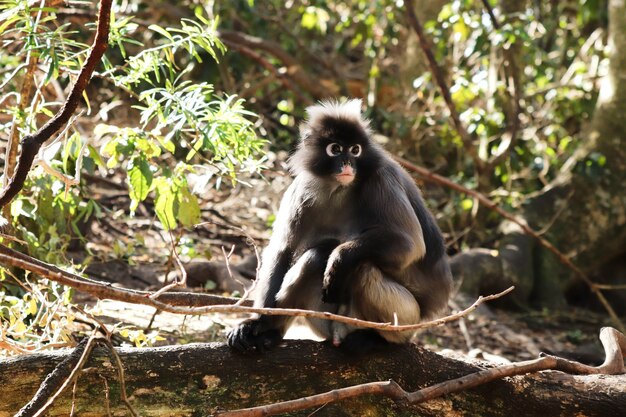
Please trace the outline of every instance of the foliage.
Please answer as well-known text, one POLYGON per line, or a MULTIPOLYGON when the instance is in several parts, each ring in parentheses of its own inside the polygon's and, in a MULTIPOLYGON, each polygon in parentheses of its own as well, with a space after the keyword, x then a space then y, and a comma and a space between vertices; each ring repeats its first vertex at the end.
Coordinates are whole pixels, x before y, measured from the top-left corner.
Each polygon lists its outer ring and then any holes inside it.
MULTIPOLYGON (((131 126, 133 117, 110 119, 106 109, 97 112, 101 122, 93 127, 93 136, 72 124, 39 154, 39 165, 32 170, 21 194, 12 204, 11 214, 19 245, 37 258, 56 264, 67 264, 65 253, 80 246, 85 229, 92 221, 111 214, 93 196, 83 174, 125 178, 130 202, 126 209, 131 216, 146 199, 164 229, 192 226, 200 221, 201 213, 198 195, 208 188, 220 186, 224 179, 232 185, 240 172, 255 173, 262 167, 264 142, 255 133, 255 114, 245 109, 243 99, 216 89, 208 82, 192 82, 191 75, 197 65, 215 65, 226 49, 216 35, 218 18, 207 18, 199 7, 193 15, 169 26, 137 23, 134 17, 118 9, 113 12, 109 45, 104 65, 85 97, 88 116, 92 111, 89 94, 97 98, 103 90, 112 102, 121 102, 126 112, 138 111, 139 126, 131 126)), ((16 139, 34 131, 58 110, 63 98, 51 93, 62 84, 68 84, 85 59, 94 26, 91 17, 84 26, 62 16, 64 12, 52 7, 39 7, 26 0, 3 0, 0 4, 0 40, 2 44, 0 52, 2 96, 0 112, 8 117, 9 122, 0 125, 1 136, 10 137, 12 127, 18 128, 16 139), (33 77, 36 89, 33 100, 20 104, 23 83, 27 77, 33 77), (28 62, 37 62, 34 73, 25 73, 28 62)), ((14 276, 23 288, 7 284, 8 271, 2 270, 0 306, 3 325, 1 340, 8 339, 31 350, 32 338, 50 343, 67 342, 67 335, 53 333, 51 308, 61 321, 70 321, 74 314, 67 309, 70 291, 49 283, 29 284, 25 276, 14 276), (55 295, 56 302, 41 298, 48 287, 55 295)), ((154 341, 156 336, 125 330, 132 342, 142 344, 154 341)), ((133 251, 135 244, 127 246, 119 243, 115 252, 133 251)), ((93 5, 78 3, 79 7, 95 16, 93 5)), ((78 115, 81 123, 87 119, 78 115)))
MULTIPOLYGON (((241 171, 256 172, 262 167, 256 158, 264 143, 256 137, 251 120, 256 115, 243 109, 243 101, 233 96, 219 97, 211 84, 195 83, 184 79, 191 69, 194 61, 201 63, 203 59, 200 53, 204 52, 217 61, 219 53, 226 49, 216 36, 217 19, 210 22, 197 11, 196 20, 182 19, 180 28, 163 28, 154 24, 149 26, 150 34, 157 46, 143 50, 125 61, 123 65, 114 66, 109 62, 103 75, 112 78, 115 84, 131 91, 139 87, 151 86, 137 96, 141 127, 132 129, 101 124, 94 129, 98 136, 105 139, 101 150, 109 157, 106 168, 116 168, 120 162, 125 165, 131 201, 131 214, 152 191, 156 192, 155 211, 165 229, 174 228, 179 222, 184 226, 191 226, 199 221, 200 211, 197 199, 191 192, 187 179, 188 175, 203 171, 196 179, 206 185, 213 176, 218 176, 218 184, 224 176, 236 181, 236 173, 241 171), (182 50, 188 67, 181 71, 175 57, 182 50)), ((126 55, 125 43, 138 44, 131 36, 139 28, 127 17, 117 22, 111 42, 116 44, 122 56, 126 55)))

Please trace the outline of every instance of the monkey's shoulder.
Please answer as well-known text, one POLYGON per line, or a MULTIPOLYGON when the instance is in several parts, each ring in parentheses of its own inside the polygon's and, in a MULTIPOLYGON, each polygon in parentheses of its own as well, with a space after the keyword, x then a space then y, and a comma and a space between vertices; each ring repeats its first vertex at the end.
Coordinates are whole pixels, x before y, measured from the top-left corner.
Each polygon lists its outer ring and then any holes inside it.
POLYGON ((376 198, 389 203, 401 200, 411 199, 420 197, 421 193, 408 173, 392 160, 390 160, 376 169, 367 179, 366 183, 362 184, 362 197, 367 198, 376 198))

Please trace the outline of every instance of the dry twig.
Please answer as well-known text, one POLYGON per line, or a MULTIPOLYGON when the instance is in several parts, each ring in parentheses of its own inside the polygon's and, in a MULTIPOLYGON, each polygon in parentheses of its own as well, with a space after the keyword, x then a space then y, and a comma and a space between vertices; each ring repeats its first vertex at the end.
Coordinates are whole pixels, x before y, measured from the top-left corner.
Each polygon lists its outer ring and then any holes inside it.
POLYGON ((150 298, 148 293, 113 287, 109 284, 87 279, 34 259, 0 244, 0 263, 22 268, 38 275, 91 294, 101 299, 105 298, 149 306, 172 313, 190 315, 200 315, 212 313, 255 313, 269 315, 284 315, 288 316, 317 318, 335 321, 358 327, 377 329, 388 331, 401 331, 416 330, 434 327, 456 320, 468 314, 483 303, 503 296, 512 291, 514 287, 509 288, 501 293, 478 298, 471 306, 460 312, 435 320, 409 325, 395 325, 391 323, 378 323, 330 313, 298 309, 262 308, 232 305, 213 305, 198 307, 187 307, 169 304, 163 301, 166 292, 158 299, 150 298))
POLYGON ((525 233, 531 236, 539 242, 541 246, 547 249, 556 256, 558 261, 569 269, 573 271, 580 280, 586 283, 602 304, 610 316, 615 326, 622 332, 626 333, 626 328, 619 318, 617 314, 601 291, 602 287, 594 282, 564 254, 560 251, 546 239, 526 224, 526 222, 507 212, 501 208, 494 202, 481 193, 467 188, 433 172, 423 167, 418 166, 402 158, 396 156, 395 158, 402 166, 408 170, 416 173, 426 180, 472 196, 482 205, 496 212, 505 218, 520 226, 525 233))
POLYGON ((84 339, 65 360, 58 365, 53 372, 49 374, 40 386, 38 390, 29 403, 24 406, 16 415, 16 417, 33 417, 42 415, 73 380, 81 369, 96 343, 97 338, 95 332, 91 337, 84 339))
POLYGON ((173 255, 180 272, 181 276, 180 280, 176 277, 173 282, 161 288, 161 289, 150 295, 150 298, 156 299, 164 293, 175 287, 183 287, 186 285, 187 277, 187 272, 184 267, 180 258, 176 250, 176 243, 171 231, 170 229, 169 233, 171 241, 171 247, 173 255))
POLYGON ((216 414, 220 417, 248 417, 267 416, 296 411, 319 406, 369 394, 383 395, 393 399, 403 404, 418 404, 448 394, 463 391, 501 378, 537 372, 545 370, 555 370, 577 374, 607 374, 611 375, 626 373, 624 362, 626 355, 626 337, 618 331, 609 327, 601 329, 600 339, 604 347, 606 358, 604 363, 597 367, 588 366, 580 363, 553 356, 546 356, 533 360, 504 365, 490 368, 455 379, 442 382, 414 392, 407 392, 393 380, 374 382, 338 389, 321 394, 263 406, 231 411, 216 414))

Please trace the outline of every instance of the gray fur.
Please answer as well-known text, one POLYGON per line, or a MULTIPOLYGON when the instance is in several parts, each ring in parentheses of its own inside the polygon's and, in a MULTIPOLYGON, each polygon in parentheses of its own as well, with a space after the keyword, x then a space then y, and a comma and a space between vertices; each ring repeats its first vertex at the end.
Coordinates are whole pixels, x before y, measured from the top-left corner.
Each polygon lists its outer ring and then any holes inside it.
MULTIPOLYGON (((452 285, 451 275, 441 234, 432 216, 425 207, 420 193, 411 177, 377 145, 370 141, 369 123, 360 117, 360 103, 352 101, 345 104, 327 103, 308 109, 309 121, 302 128, 303 139, 289 164, 296 178, 284 195, 274 226, 272 238, 263 254, 254 306, 263 307, 304 308, 319 311, 337 312, 372 321, 410 324, 436 316, 446 308, 452 285), (330 140, 349 145, 356 143, 366 146, 360 156, 343 155, 339 160, 323 151, 330 140), (351 165, 357 173, 354 182, 344 186, 335 179, 338 163, 351 165)), ((239 350, 264 349, 279 342, 292 320, 278 316, 258 316, 243 323, 229 335, 229 344, 239 350)), ((338 344, 355 329, 345 325, 318 320, 310 320, 311 327, 319 334, 338 344)), ((412 332, 384 332, 379 333, 387 342, 404 343, 411 338, 412 332)))

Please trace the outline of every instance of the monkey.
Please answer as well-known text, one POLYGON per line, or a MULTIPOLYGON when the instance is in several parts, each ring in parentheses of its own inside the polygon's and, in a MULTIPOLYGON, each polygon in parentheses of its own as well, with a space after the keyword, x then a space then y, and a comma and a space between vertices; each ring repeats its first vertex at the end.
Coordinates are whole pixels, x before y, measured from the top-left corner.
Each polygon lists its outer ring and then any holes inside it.
MULTIPOLYGON (((354 99, 343 102, 327 101, 306 108, 307 119, 300 127, 300 140, 295 151, 288 161, 288 167, 295 178, 284 194, 275 219, 269 244, 263 252, 255 292, 254 307, 295 308, 335 313, 370 321, 414 324, 434 317, 446 308, 452 285, 452 277, 442 235, 433 216, 426 207, 418 187, 410 176, 372 137, 369 121, 361 115, 361 100, 354 99)), ((350 352, 365 352, 393 343, 401 344, 410 341, 415 332, 408 331, 399 332, 356 328, 336 322, 308 317, 307 323, 317 335, 350 352)), ((271 315, 256 315, 241 323, 228 334, 228 345, 241 352, 265 351, 280 343, 294 317, 271 315)))

